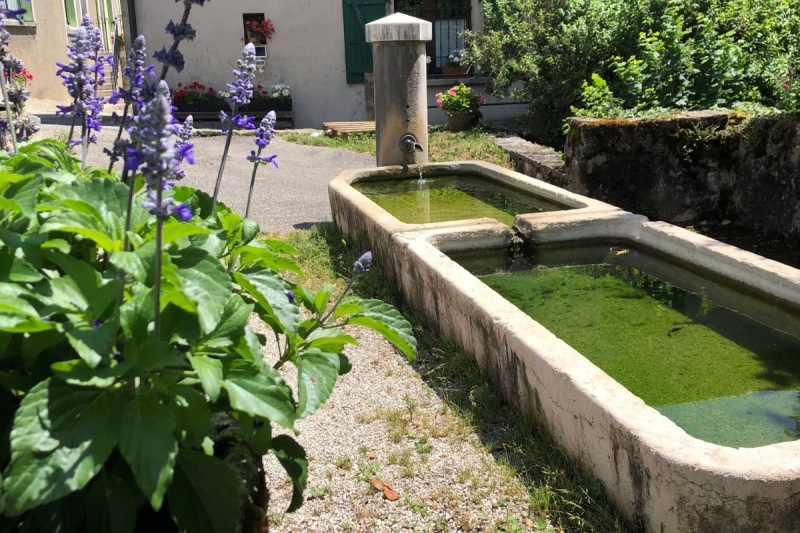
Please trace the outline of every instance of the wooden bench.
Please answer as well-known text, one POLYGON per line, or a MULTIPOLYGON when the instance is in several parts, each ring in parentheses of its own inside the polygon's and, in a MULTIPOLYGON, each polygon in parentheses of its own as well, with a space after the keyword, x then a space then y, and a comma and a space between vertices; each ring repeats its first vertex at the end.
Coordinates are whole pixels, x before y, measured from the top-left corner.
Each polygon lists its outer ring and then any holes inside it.
POLYGON ((323 122, 323 130, 330 135, 336 137, 346 137, 350 134, 365 133, 375 133, 376 129, 375 121, 363 121, 359 122, 323 122))
MULTIPOLYGON (((175 111, 172 115, 180 120, 184 120, 188 115, 192 115, 194 120, 198 122, 219 122, 219 112, 209 111, 189 112, 175 111)), ((294 129, 294 111, 275 111, 276 115, 276 129, 294 129)), ((250 111, 243 113, 249 116, 255 116, 254 122, 258 124, 269 111, 250 111)))

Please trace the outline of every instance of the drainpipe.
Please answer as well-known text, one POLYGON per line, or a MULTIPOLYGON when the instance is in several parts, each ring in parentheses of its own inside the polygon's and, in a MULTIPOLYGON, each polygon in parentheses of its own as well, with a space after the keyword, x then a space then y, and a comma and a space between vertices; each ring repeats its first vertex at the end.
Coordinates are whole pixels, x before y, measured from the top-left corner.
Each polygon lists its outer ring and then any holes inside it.
POLYGON ((366 40, 373 44, 377 166, 420 164, 428 163, 426 41, 432 40, 432 26, 430 22, 399 13, 366 24, 366 40), (411 137, 414 141, 409 143, 411 137))
POLYGON ((131 48, 132 41, 138 36, 138 30, 136 18, 136 13, 135 0, 124 0, 121 4, 121 14, 123 27, 123 31, 125 36, 125 45, 126 53, 130 58, 131 48))

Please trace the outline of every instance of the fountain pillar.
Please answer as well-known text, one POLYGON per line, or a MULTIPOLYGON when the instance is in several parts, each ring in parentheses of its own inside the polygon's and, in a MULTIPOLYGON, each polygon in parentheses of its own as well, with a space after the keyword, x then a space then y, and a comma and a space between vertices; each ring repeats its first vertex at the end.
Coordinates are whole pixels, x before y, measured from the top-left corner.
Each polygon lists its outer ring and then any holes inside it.
POLYGON ((366 24, 366 40, 373 44, 373 51, 377 161, 377 166, 420 164, 428 163, 426 41, 432 40, 432 26, 430 22, 397 13, 366 24), (415 139, 414 143, 408 143, 408 135, 415 139))

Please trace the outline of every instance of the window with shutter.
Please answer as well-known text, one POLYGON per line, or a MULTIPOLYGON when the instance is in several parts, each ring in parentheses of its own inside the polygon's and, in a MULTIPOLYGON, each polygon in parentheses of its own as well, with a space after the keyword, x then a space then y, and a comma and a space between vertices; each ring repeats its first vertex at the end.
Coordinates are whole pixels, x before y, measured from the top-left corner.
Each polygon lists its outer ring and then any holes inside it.
POLYGON ((345 45, 345 52, 347 83, 364 83, 364 74, 373 72, 371 45, 365 41, 365 24, 386 16, 386 0, 343 0, 343 14, 345 45))

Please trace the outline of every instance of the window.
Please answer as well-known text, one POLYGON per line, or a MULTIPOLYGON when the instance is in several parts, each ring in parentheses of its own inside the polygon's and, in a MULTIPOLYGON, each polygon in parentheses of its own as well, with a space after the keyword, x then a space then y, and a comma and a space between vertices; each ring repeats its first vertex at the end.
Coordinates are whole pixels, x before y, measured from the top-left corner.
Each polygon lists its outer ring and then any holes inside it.
POLYGON ((471 28, 471 5, 470 0, 395 0, 395 11, 432 22, 433 40, 427 44, 427 54, 431 59, 429 66, 429 74, 434 76, 441 75, 443 68, 448 66, 448 59, 450 55, 456 53, 466 47, 462 34, 466 30, 471 28))
POLYGON ((0 0, 0 4, 4 5, 5 9, 25 9, 26 13, 22 17, 24 21, 33 21, 32 0, 0 0))
POLYGON ((75 4, 75 0, 64 0, 65 13, 67 25, 70 27, 76 27, 79 25, 79 21, 75 4))

